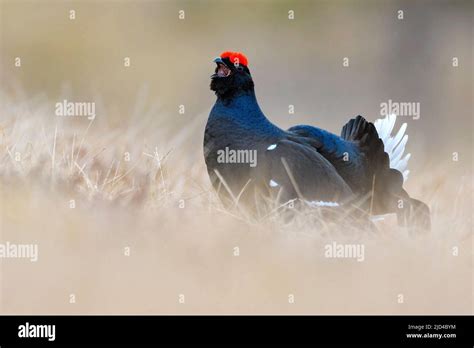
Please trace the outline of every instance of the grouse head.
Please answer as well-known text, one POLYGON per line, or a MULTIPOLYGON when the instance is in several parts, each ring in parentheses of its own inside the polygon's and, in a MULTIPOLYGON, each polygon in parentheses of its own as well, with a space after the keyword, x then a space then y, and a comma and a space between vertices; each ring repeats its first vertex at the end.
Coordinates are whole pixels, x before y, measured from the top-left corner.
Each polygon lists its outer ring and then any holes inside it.
POLYGON ((216 64, 215 73, 211 77, 211 82, 210 87, 220 99, 228 99, 239 94, 253 91, 254 84, 248 67, 248 59, 241 53, 237 52, 225 51, 218 57, 213 60, 216 64))

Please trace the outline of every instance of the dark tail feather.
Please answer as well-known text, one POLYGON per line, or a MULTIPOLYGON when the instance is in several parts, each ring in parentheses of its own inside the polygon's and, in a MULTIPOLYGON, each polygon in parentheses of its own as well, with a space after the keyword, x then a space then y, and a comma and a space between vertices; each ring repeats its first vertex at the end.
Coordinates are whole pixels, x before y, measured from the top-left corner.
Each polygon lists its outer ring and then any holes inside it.
POLYGON ((404 191, 403 192, 405 196, 403 199, 401 206, 398 207, 397 216, 399 225, 402 226, 407 227, 412 230, 421 231, 431 231, 431 224, 430 209, 426 204, 419 200, 412 198, 404 191))
POLYGON ((430 209, 426 204, 418 200, 411 198, 403 188, 403 177, 402 173, 395 169, 390 168, 390 160, 388 155, 385 151, 383 141, 381 140, 373 123, 366 121, 362 116, 358 116, 354 119, 352 119, 342 128, 341 137, 349 141, 357 143, 360 149, 365 155, 369 164, 369 172, 373 180, 367 183, 366 192, 372 192, 370 200, 370 212, 376 215, 390 213, 396 213, 400 225, 419 230, 430 230, 431 226, 430 217, 430 209))

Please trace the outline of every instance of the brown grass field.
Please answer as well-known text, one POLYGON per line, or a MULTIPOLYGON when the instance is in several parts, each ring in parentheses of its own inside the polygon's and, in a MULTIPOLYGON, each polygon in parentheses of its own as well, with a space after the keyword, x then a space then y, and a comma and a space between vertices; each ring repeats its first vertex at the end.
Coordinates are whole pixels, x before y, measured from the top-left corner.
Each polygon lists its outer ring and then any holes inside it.
POLYGON ((425 235, 410 235, 391 218, 378 224, 378 232, 367 232, 344 226, 327 225, 315 227, 316 212, 303 212, 291 221, 284 221, 276 214, 258 223, 249 221, 223 210, 208 181, 199 143, 189 138, 187 133, 200 130, 207 115, 200 116, 195 124, 171 138, 137 122, 133 128, 96 131, 92 126, 70 127, 66 122, 48 125, 41 113, 47 103, 39 97, 26 101, 10 100, 6 99, 0 149, 2 206, 2 240, 20 243, 36 243, 40 246, 38 262, 2 259, 2 313, 200 313, 404 314, 408 313, 443 314, 472 312, 472 209, 469 194, 473 190, 471 177, 449 182, 450 169, 445 167, 425 168, 429 175, 412 184, 415 196, 426 197, 432 210, 433 231, 425 235), (324 257, 324 245, 333 241, 365 244, 365 262, 348 259, 328 259, 324 257), (163 139, 163 143, 152 148, 149 138, 163 139), (185 304, 178 303, 180 293, 185 295, 185 304), (294 294, 295 303, 288 303, 288 294, 294 294), (404 295, 404 303, 397 303, 399 293, 404 295), (124 152, 130 152, 130 161, 124 161, 124 152), (453 256, 453 247, 459 247, 459 256, 453 256), (21 153, 22 161, 15 161, 15 153, 21 153), (234 247, 239 247, 240 255, 234 257, 234 247), (75 303, 69 303, 71 293, 75 295, 75 303), (124 255, 129 246, 130 256, 124 255))

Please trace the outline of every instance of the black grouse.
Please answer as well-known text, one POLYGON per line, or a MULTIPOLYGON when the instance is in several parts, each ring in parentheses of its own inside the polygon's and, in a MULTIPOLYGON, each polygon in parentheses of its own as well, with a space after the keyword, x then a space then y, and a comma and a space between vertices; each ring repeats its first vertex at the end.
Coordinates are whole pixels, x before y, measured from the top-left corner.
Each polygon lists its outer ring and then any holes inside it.
POLYGON ((226 51, 213 61, 217 64, 210 86, 218 98, 210 113, 205 130, 204 141, 204 156, 211 182, 225 206, 239 205, 256 215, 267 214, 266 203, 276 199, 280 202, 297 201, 319 206, 336 206, 340 207, 357 205, 359 211, 364 211, 369 215, 397 214, 399 225, 430 229, 429 207, 425 204, 410 197, 403 188, 404 178, 408 173, 406 167, 410 154, 402 158, 407 138, 404 124, 395 137, 390 136, 397 116, 391 115, 373 124, 358 116, 348 122, 343 128, 340 136, 312 126, 300 125, 284 130, 271 123, 259 108, 247 59, 242 53, 226 51))

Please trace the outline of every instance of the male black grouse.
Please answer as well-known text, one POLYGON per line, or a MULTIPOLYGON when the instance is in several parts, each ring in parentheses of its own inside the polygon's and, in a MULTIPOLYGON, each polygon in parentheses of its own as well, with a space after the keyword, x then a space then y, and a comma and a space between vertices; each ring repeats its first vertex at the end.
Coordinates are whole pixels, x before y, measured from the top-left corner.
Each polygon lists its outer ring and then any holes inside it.
POLYGON ((224 52, 213 61, 217 64, 210 86, 217 96, 217 100, 210 113, 205 131, 204 142, 204 155, 211 182, 225 205, 238 205, 255 212, 265 212, 266 201, 277 198, 280 203, 294 200, 320 206, 353 206, 356 201, 359 209, 373 215, 397 213, 399 224, 430 229, 429 209, 427 205, 410 197, 403 188, 404 177, 408 175, 407 164, 410 154, 402 158, 407 138, 405 123, 395 137, 390 136, 397 116, 391 115, 372 123, 359 116, 349 121, 343 128, 340 136, 312 126, 298 125, 284 131, 268 120, 259 107, 254 90, 254 83, 248 67, 248 60, 243 54, 236 52, 224 52))

